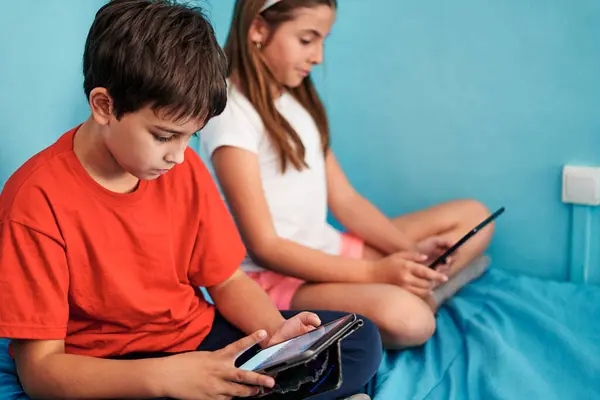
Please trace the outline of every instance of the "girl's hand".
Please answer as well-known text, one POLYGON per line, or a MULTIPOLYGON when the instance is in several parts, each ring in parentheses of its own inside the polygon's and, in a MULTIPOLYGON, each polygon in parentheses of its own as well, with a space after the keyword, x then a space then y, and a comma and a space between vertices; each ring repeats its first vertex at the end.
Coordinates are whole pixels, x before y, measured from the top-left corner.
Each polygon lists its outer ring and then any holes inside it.
POLYGON ((432 288, 447 281, 448 277, 440 272, 430 268, 420 263, 427 259, 427 255, 409 252, 399 252, 374 262, 372 271, 373 281, 381 283, 386 283, 399 286, 422 298, 426 298, 431 295, 432 288))
MULTIPOLYGON (((426 262, 430 263, 432 262, 441 255, 453 245, 453 242, 448 239, 441 236, 433 236, 426 238, 417 243, 416 247, 416 251, 427 256, 426 262)), ((452 261, 448 256, 443 264, 443 265, 450 266, 452 261)))

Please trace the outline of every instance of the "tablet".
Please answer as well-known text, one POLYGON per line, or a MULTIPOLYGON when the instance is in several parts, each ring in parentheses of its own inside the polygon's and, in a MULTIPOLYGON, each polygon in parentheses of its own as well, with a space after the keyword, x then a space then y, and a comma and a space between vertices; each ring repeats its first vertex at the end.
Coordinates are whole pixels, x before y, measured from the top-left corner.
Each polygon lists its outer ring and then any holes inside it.
POLYGON ((439 265, 445 263, 447 257, 448 257, 452 254, 466 242, 486 226, 498 217, 506 210, 502 207, 496 211, 475 227, 470 231, 429 265, 429 268, 435 269, 439 265))
POLYGON ((264 373, 272 372, 294 366, 300 364, 309 360, 347 334, 351 331, 353 327, 362 325, 362 321, 357 321, 356 314, 350 314, 343 317, 320 326, 313 330, 275 345, 263 349, 239 367, 240 369, 264 373))

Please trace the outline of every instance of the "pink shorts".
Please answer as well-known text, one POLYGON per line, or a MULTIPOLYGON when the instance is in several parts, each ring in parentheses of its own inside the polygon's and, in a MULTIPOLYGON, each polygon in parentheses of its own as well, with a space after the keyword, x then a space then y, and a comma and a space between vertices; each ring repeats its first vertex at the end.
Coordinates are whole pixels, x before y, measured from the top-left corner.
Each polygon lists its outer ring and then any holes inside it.
MULTIPOLYGON (((293 277, 285 276, 272 271, 262 271, 258 272, 248 272, 247 275, 258 283, 267 293, 279 310, 289 310, 291 306, 291 302, 294 295, 298 288, 303 285, 306 281, 293 277)), ((350 233, 341 233, 341 244, 340 255, 346 257, 356 259, 362 258, 364 247, 364 241, 360 238, 350 233)))

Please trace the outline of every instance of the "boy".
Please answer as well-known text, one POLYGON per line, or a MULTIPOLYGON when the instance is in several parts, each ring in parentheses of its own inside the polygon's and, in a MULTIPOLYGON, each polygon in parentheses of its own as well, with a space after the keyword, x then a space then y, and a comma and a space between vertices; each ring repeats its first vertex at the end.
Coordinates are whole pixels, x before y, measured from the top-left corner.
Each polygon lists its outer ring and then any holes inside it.
MULTIPOLYGON (((273 386, 272 378, 234 368, 235 357, 255 344, 272 345, 342 315, 337 313, 279 314, 263 291, 238 269, 245 251, 233 224, 204 165, 187 145, 189 140, 210 118, 222 112, 226 102, 225 59, 215 39, 213 29, 198 10, 163 0, 114 0, 100 9, 90 30, 84 52, 84 87, 91 111, 89 119, 60 138, 57 142, 29 160, 8 180, 0 198, 0 337, 11 338, 20 381, 29 396, 52 398, 134 398, 166 397, 196 399, 250 396, 257 392, 256 386, 273 386), (218 311, 203 299, 199 286, 206 286, 218 311)), ((367 324, 343 342, 344 385, 326 398, 356 393, 374 374, 380 359, 380 338, 372 323, 367 324)))

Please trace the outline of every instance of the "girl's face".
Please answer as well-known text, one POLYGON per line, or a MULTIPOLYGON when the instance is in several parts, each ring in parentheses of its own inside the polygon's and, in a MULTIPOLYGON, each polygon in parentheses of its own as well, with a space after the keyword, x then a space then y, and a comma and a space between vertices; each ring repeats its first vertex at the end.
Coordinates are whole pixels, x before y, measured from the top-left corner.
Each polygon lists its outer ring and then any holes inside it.
POLYGON ((295 11, 295 18, 280 25, 271 33, 266 26, 259 23, 255 24, 251 32, 251 41, 262 44, 261 52, 265 63, 275 78, 281 85, 292 88, 299 86, 312 70, 313 66, 322 63, 324 40, 329 34, 335 19, 335 10, 329 6, 324 5, 308 8, 300 8, 295 11))

